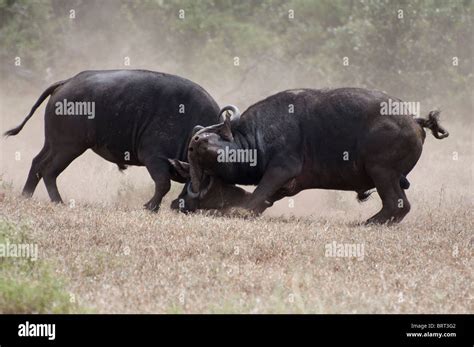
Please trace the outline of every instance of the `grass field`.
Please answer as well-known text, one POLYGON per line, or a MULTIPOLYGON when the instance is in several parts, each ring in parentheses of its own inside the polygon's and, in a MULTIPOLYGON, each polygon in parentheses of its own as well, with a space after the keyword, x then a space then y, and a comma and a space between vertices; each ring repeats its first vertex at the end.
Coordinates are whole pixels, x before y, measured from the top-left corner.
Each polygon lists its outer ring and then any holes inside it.
MULTIPOLYGON (((336 214, 331 218, 265 216, 249 220, 201 215, 189 216, 175 213, 164 207, 157 215, 140 209, 114 208, 79 204, 72 208, 43 201, 21 199, 9 190, 2 193, 1 212, 2 223, 21 225, 28 238, 38 245, 40 259, 52 264, 55 276, 66 281, 65 290, 74 303, 74 307, 60 306, 64 311, 117 312, 252 312, 380 313, 391 312, 473 312, 472 293, 472 273, 473 220, 470 206, 454 203, 442 209, 427 207, 418 208, 414 217, 395 227, 377 226, 358 226, 353 216, 336 214), (326 257, 326 245, 333 242, 363 245, 363 253, 355 257, 326 257)), ((48 285, 37 286, 36 291, 46 291, 37 299, 42 311, 58 312, 56 299, 51 299, 51 307, 45 307, 40 298, 49 293, 63 297, 65 293, 48 285)), ((26 311, 24 305, 17 299, 17 307, 4 299, 0 304, 0 312, 26 311)), ((16 273, 17 281, 26 284, 34 280, 26 274, 16 273)), ((33 300, 27 308, 32 312, 38 311, 33 300)), ((50 276, 42 279, 48 284, 56 279, 50 276)))

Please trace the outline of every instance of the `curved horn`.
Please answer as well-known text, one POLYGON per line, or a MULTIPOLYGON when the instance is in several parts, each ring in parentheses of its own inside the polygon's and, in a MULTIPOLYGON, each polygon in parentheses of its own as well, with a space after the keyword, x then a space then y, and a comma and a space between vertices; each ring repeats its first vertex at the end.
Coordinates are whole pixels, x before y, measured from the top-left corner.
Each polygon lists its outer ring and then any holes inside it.
POLYGON ((241 115, 239 110, 236 106, 232 105, 227 105, 221 109, 219 113, 218 118, 222 120, 222 122, 226 120, 225 119, 224 113, 227 111, 231 111, 232 113, 231 120, 239 120, 241 115))
POLYGON ((441 139, 445 138, 449 136, 449 132, 445 129, 439 125, 438 124, 436 131, 432 130, 433 135, 438 139, 441 139))
POLYGON ((209 191, 212 186, 213 186, 214 182, 214 177, 212 176, 210 176, 210 180, 209 183, 206 188, 203 189, 201 193, 201 197, 204 197, 209 191))
POLYGON ((201 182, 203 175, 203 171, 198 164, 194 152, 188 152, 188 159, 190 166, 190 177, 191 181, 190 183, 192 190, 199 193, 201 190, 201 182))
POLYGON ((195 192, 192 191, 192 185, 190 182, 187 187, 187 194, 193 199, 198 198, 200 196, 200 192, 195 193, 195 192))
POLYGON ((187 194, 193 199, 203 197, 207 194, 214 183, 214 177, 210 175, 210 179, 209 183, 206 188, 205 187, 202 191, 194 192, 192 189, 192 184, 188 184, 187 189, 187 194))

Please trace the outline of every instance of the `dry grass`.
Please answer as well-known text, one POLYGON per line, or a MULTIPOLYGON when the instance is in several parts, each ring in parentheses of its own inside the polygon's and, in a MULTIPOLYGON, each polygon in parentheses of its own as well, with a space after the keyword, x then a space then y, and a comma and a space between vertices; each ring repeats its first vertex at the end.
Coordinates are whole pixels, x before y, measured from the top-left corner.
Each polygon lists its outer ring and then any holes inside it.
POLYGON ((85 205, 72 208, 35 200, 24 200, 7 191, 1 204, 1 217, 13 223, 27 223, 32 231, 30 237, 39 245, 39 256, 57 263, 57 274, 69 280, 69 291, 75 295, 79 304, 97 312, 306 312, 326 313, 443 312, 472 312, 472 238, 473 222, 470 207, 452 203, 447 209, 418 208, 416 217, 396 227, 367 227, 355 225, 354 218, 273 217, 269 216, 248 220, 200 215, 188 216, 175 213, 164 207, 157 215, 140 209, 133 210, 85 205), (345 243, 362 243, 365 248, 364 259, 325 257, 325 245, 334 241, 345 243))

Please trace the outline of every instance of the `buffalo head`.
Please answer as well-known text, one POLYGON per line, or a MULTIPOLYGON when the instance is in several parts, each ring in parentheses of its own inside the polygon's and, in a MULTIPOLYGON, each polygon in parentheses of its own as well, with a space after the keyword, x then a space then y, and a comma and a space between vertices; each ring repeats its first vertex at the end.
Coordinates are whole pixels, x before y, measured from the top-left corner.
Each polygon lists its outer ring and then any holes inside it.
POLYGON ((188 147, 188 161, 190 165, 189 171, 191 186, 190 184, 189 194, 198 194, 203 189, 210 179, 209 176, 215 176, 226 177, 225 170, 231 170, 232 166, 227 163, 218 160, 219 152, 226 148, 236 147, 231 129, 231 122, 238 122, 240 117, 240 113, 236 106, 230 105, 225 107, 221 110, 219 115, 224 118, 222 123, 202 128, 195 132, 190 139, 188 147), (224 113, 232 111, 232 116, 228 115, 224 117, 224 113))
POLYGON ((207 175, 200 182, 200 190, 194 193, 190 178, 191 164, 173 159, 168 159, 174 171, 174 174, 180 176, 183 180, 187 180, 181 193, 171 204, 172 209, 187 213, 196 211, 200 209, 205 210, 220 210, 224 212, 231 207, 245 206, 246 202, 251 194, 243 189, 234 185, 225 183, 218 177, 207 175))
MULTIPOLYGON (((188 163, 172 159, 169 159, 175 175, 182 177, 187 183, 178 198, 172 202, 172 209, 189 212, 199 209, 211 209, 226 210, 232 207, 246 207, 251 195, 243 189, 226 182, 232 182, 232 177, 240 172, 238 165, 230 161, 221 160, 220 156, 226 151, 240 149, 238 141, 234 141, 231 125, 239 122, 240 113, 236 106, 228 105, 221 110, 219 116, 223 116, 226 112, 231 111, 232 115, 225 115, 222 123, 202 128, 196 128, 189 142, 188 151, 188 163)), ((270 205, 266 201, 264 207, 256 209, 262 211, 270 205)))

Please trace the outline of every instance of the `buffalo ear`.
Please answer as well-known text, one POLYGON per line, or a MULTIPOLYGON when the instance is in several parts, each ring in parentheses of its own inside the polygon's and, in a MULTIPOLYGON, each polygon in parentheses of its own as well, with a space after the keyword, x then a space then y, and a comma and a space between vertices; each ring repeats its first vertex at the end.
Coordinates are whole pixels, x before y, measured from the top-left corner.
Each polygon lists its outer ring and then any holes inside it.
POLYGON ((168 160, 171 165, 171 171, 172 177, 176 179, 176 181, 181 182, 186 182, 190 177, 190 165, 189 163, 180 161, 176 159, 168 159, 168 160))
POLYGON ((197 125, 193 128, 192 132, 191 137, 193 136, 199 131, 203 129, 204 129, 204 127, 199 125, 197 125))
POLYGON ((219 129, 217 133, 219 135, 224 139, 230 142, 234 141, 233 140, 233 137, 231 129, 231 120, 230 122, 231 117, 228 113, 225 118, 224 122, 220 128, 219 129))

